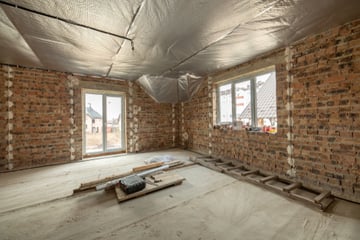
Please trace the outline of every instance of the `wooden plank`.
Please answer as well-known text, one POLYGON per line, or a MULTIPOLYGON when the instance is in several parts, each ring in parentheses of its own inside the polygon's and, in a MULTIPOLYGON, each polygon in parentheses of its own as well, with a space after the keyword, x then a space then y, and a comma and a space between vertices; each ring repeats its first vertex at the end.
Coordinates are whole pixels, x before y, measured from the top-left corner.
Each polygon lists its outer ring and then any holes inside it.
POLYGON ((301 187, 303 185, 299 182, 294 182, 296 183, 293 183, 287 186, 283 187, 282 191, 287 192, 289 192, 294 189, 301 187))
POLYGON ((176 174, 164 173, 156 175, 157 180, 161 180, 159 182, 155 182, 151 177, 146 177, 146 182, 150 182, 150 184, 146 184, 146 188, 142 190, 131 194, 127 194, 123 192, 118 184, 115 186, 115 190, 117 198, 119 203, 127 200, 143 196, 152 192, 153 192, 172 186, 179 185, 186 179, 181 176, 176 174))
POLYGON ((186 164, 184 162, 179 160, 174 160, 176 161, 172 161, 165 164, 169 165, 169 168, 172 168, 186 164))
POLYGON ((334 198, 330 196, 331 197, 328 197, 324 199, 319 203, 320 207, 320 208, 322 211, 326 211, 327 208, 334 202, 334 198))
POLYGON ((315 203, 319 203, 324 199, 330 196, 331 194, 331 192, 329 191, 325 191, 323 192, 314 198, 313 200, 315 203))
POLYGON ((115 179, 121 178, 133 174, 132 170, 131 172, 126 172, 121 174, 115 175, 101 179, 100 179, 85 183, 82 183, 79 188, 73 190, 73 193, 76 193, 89 190, 95 190, 95 187, 99 184, 114 180, 115 179))
POLYGON ((247 171, 239 174, 242 176, 246 176, 251 174, 255 174, 259 172, 259 170, 250 170, 252 171, 247 171))
POLYGON ((233 163, 230 161, 229 162, 215 163, 215 166, 221 166, 231 164, 233 163))
POLYGON ((228 171, 232 171, 232 170, 244 168, 242 164, 241 166, 236 166, 225 169, 228 171))
POLYGON ((275 180, 279 177, 275 175, 270 175, 272 176, 268 176, 258 180, 260 181, 258 182, 264 183, 271 180, 275 180))
POLYGON ((216 161, 223 160, 219 158, 212 158, 210 159, 205 159, 202 161, 209 162, 216 161))
POLYGON ((314 203, 313 200, 307 197, 300 194, 290 192, 290 194, 289 192, 290 196, 303 200, 307 202, 314 203))
POLYGON ((147 165, 144 165, 136 167, 135 167, 131 170, 136 173, 136 172, 140 172, 146 170, 147 170, 158 167, 162 166, 165 163, 161 162, 154 162, 156 163, 151 163, 147 165))
POLYGON ((200 157, 196 157, 196 159, 209 159, 214 157, 211 156, 198 156, 200 157))
MULTIPOLYGON (((76 193, 77 193, 90 190, 95 190, 96 186, 100 184, 120 178, 128 176, 132 174, 134 174, 134 172, 130 171, 132 172, 127 172, 122 174, 116 175, 110 176, 112 177, 107 177, 102 179, 96 180, 90 182, 84 183, 81 184, 79 188, 73 190, 74 195, 76 193)), ((181 168, 191 166, 196 164, 194 163, 187 163, 185 164, 181 162, 179 165, 175 165, 170 167, 170 168, 163 170, 165 171, 169 171, 181 168)))
POLYGON ((284 189, 282 187, 274 185, 268 184, 266 181, 264 184, 269 187, 275 190, 281 191, 284 189))

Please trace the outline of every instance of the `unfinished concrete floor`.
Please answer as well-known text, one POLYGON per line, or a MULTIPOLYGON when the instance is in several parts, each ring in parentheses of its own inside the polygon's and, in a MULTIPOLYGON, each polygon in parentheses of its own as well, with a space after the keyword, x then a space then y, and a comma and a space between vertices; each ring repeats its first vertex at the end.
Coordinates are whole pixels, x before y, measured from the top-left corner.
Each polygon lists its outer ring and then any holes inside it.
POLYGON ((166 151, 113 157, 89 161, 34 169, 3 174, 0 177, 0 239, 108 239, 268 239, 360 239, 360 205, 338 200, 332 205, 327 213, 323 213, 318 210, 299 203, 253 185, 210 170, 197 165, 175 170, 179 174, 186 178, 183 184, 119 204, 113 192, 92 192, 71 196, 72 190, 78 187, 80 183, 128 171, 135 166, 143 164, 143 160, 153 156, 172 155, 179 159, 186 160, 195 153, 179 150, 166 151))

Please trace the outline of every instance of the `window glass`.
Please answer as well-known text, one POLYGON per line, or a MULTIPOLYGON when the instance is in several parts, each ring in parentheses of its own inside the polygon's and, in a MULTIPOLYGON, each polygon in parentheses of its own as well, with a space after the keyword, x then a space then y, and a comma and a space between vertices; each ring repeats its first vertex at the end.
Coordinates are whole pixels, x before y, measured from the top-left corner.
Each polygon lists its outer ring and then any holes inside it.
POLYGON ((245 80, 247 81, 240 82, 235 84, 235 93, 236 115, 236 121, 237 125, 242 127, 246 127, 251 125, 251 87, 250 83, 251 84, 250 80, 245 80))
POLYGON ((262 131, 275 133, 277 130, 277 124, 276 101, 276 79, 275 72, 262 75, 256 77, 256 104, 257 125, 262 131))
POLYGON ((218 122, 221 124, 228 123, 232 124, 237 128, 251 128, 252 131, 260 131, 272 133, 277 133, 276 83, 276 74, 274 70, 265 74, 254 75, 246 80, 237 79, 228 83, 228 84, 219 86, 218 91, 218 122))
POLYGON ((219 97, 220 113, 220 122, 232 122, 232 90, 231 92, 232 87, 231 84, 227 84, 227 85, 220 86, 219 91, 220 99, 219 97))

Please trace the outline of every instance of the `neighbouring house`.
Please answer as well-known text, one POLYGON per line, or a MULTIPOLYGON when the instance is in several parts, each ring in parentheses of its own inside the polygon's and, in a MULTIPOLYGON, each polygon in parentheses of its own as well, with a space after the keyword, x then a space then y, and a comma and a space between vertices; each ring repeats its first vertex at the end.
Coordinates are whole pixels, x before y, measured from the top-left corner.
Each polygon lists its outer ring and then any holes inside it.
POLYGON ((90 104, 89 107, 86 108, 86 133, 101 133, 102 131, 102 115, 92 108, 90 104))
MULTIPOLYGON (((276 132, 277 124, 276 101, 276 75, 274 71, 265 81, 258 81, 256 86, 257 110, 258 125, 256 125, 264 130, 262 131, 271 132, 276 132)), ((237 117, 237 119, 242 120, 251 119, 251 104, 249 103, 241 113, 237 117)))
POLYGON ((115 131, 120 130, 121 118, 121 114, 118 114, 120 115, 116 118, 111 119, 107 121, 107 132, 117 132, 115 131))

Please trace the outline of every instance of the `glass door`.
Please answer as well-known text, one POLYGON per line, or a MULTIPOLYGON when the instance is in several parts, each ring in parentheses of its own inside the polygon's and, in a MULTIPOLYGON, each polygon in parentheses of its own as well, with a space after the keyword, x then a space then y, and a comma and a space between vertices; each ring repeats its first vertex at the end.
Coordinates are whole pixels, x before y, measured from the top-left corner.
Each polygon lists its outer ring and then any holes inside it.
POLYGON ((125 147, 124 137, 125 133, 124 128, 124 95, 118 93, 116 94, 112 92, 102 92, 87 90, 83 93, 84 105, 84 154, 97 154, 115 151, 123 151, 125 147))
POLYGON ((122 128, 122 107, 121 109, 122 103, 122 97, 114 96, 105 96, 106 100, 106 138, 105 136, 106 142, 106 151, 110 151, 123 148, 123 144, 122 133, 124 132, 122 128))

